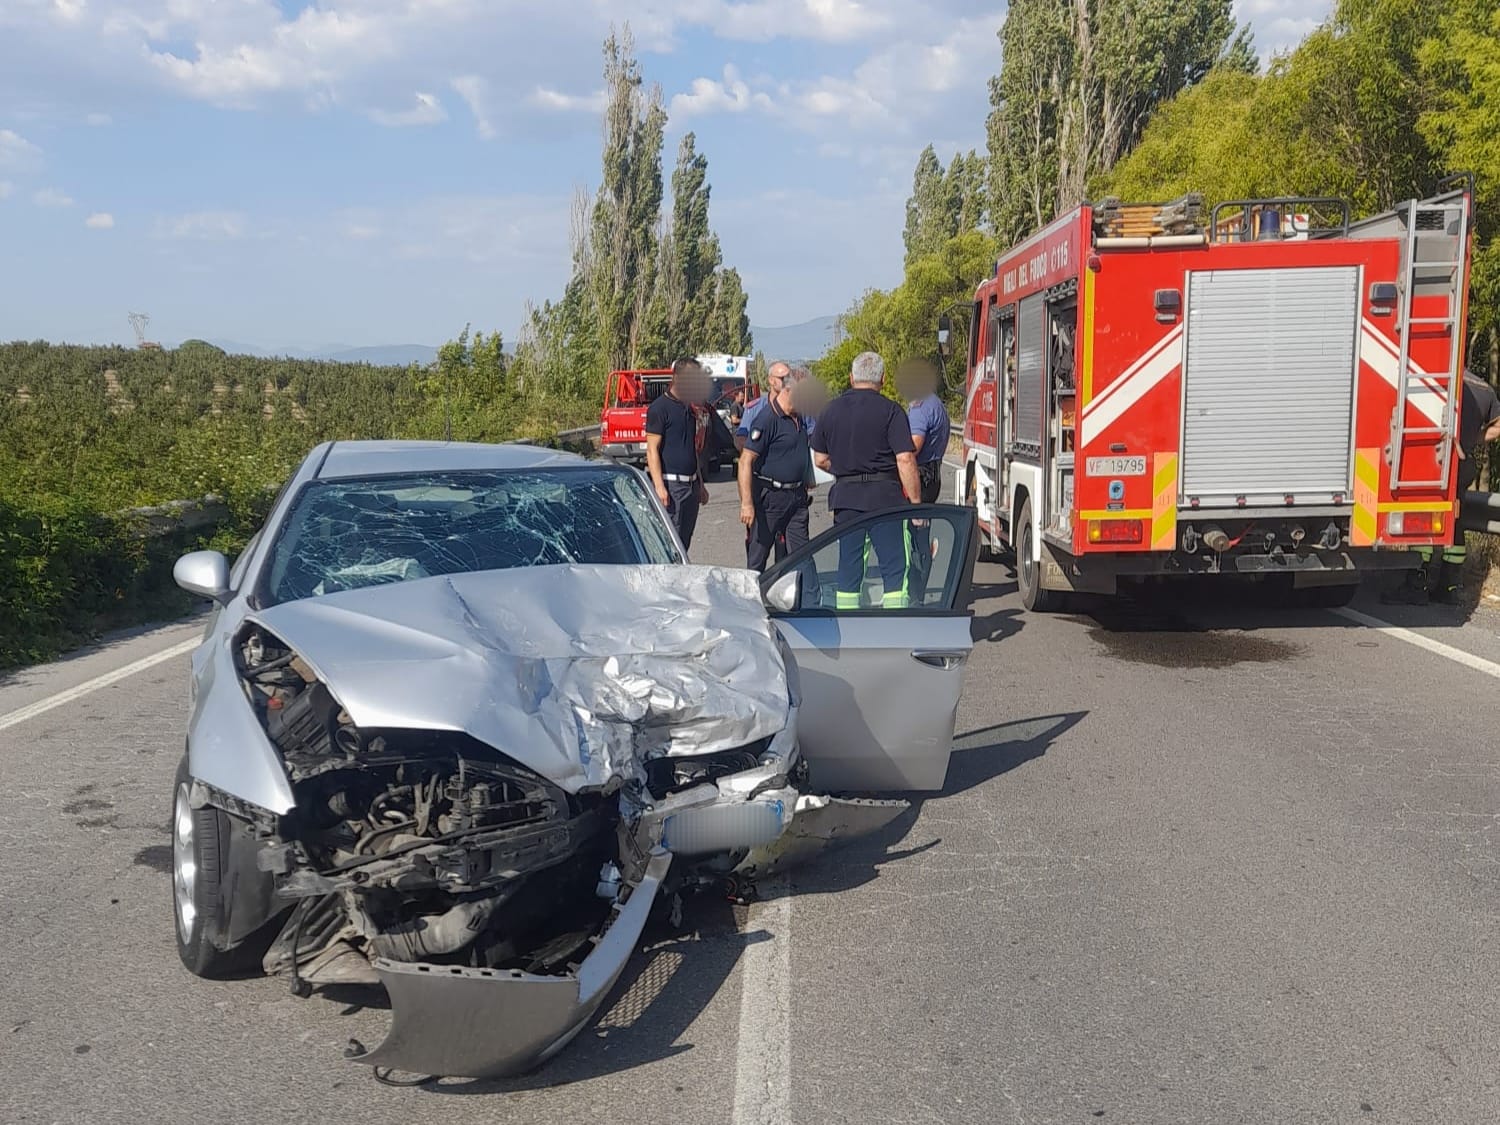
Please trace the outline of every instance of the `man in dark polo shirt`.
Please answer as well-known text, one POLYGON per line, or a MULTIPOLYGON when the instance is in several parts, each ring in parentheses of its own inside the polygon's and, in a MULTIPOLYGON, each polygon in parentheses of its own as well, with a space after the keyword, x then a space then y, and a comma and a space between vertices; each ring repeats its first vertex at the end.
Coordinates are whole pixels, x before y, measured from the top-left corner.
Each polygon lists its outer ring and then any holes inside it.
POLYGON ((747 567, 763 573, 774 547, 777 562, 803 547, 809 541, 809 513, 812 464, 806 423, 795 405, 796 389, 806 372, 791 368, 781 381, 779 389, 752 422, 739 461, 740 520, 747 526, 747 567))
MULTIPOLYGON (((853 360, 850 389, 821 411, 811 441, 815 465, 836 477, 829 498, 836 525, 869 512, 920 502, 921 490, 909 421, 902 407, 880 394, 885 365, 877 353, 864 352, 853 360)), ((859 609, 869 547, 875 551, 883 583, 882 606, 901 609, 911 604, 908 590, 909 538, 906 524, 893 519, 862 537, 847 536, 841 540, 836 608, 859 609)))
POLYGON ((709 500, 702 474, 703 453, 709 426, 709 409, 704 403, 710 384, 707 374, 695 359, 685 358, 673 362, 671 383, 667 391, 656 398, 648 408, 645 423, 648 471, 658 499, 663 505, 677 530, 685 549, 689 548, 701 505, 709 500))

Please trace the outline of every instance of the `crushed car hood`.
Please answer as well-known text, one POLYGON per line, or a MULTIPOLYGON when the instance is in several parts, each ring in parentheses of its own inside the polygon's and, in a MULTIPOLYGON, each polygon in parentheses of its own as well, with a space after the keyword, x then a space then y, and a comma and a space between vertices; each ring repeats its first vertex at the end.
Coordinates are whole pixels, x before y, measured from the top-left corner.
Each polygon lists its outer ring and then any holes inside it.
POLYGON ((788 719, 787 675, 753 572, 712 567, 572 565, 460 574, 384 584, 285 603, 250 615, 305 659, 358 726, 364 729, 430 729, 464 731, 570 791, 634 775, 649 756, 709 753, 741 747, 778 733, 788 719))

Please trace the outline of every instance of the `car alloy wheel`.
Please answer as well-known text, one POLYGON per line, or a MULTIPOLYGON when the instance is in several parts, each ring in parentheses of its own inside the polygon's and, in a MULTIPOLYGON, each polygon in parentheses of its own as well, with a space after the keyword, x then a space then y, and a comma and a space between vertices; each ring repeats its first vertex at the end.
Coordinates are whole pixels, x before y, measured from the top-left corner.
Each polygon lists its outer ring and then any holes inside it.
POLYGON ((197 921, 196 897, 197 861, 194 812, 190 803, 188 785, 182 784, 177 787, 173 811, 173 855, 174 911, 180 941, 185 945, 192 942, 197 921))

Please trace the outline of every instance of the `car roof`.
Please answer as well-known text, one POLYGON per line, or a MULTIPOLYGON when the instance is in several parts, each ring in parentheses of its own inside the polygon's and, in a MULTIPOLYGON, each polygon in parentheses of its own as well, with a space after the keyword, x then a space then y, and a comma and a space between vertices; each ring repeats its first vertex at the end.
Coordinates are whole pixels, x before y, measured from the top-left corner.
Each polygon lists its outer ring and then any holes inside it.
POLYGON ((317 480, 369 477, 398 473, 479 470, 510 470, 577 467, 590 464, 584 457, 543 447, 511 443, 497 444, 404 440, 355 440, 330 443, 316 473, 317 480))

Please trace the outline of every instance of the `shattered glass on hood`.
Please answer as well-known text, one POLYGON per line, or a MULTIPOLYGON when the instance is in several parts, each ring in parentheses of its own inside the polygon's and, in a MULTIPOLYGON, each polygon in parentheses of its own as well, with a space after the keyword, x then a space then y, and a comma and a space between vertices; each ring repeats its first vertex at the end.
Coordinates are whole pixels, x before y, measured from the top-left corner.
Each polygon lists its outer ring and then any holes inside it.
POLYGON ((759 595, 757 576, 747 571, 684 565, 562 565, 444 575, 339 592, 277 605, 252 617, 304 657, 360 728, 446 729, 464 731, 571 791, 639 775, 641 761, 660 754, 691 755, 738 748, 780 732, 789 717, 786 670, 759 595))

